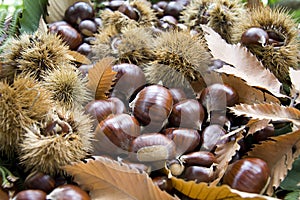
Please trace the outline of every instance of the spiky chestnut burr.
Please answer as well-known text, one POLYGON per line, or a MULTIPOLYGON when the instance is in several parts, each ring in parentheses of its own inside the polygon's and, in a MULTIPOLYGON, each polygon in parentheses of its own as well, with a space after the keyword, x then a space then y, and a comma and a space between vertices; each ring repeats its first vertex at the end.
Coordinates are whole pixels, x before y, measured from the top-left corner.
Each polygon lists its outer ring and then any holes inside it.
POLYGON ((135 0, 131 2, 130 1, 130 5, 134 8, 135 8, 139 16, 138 22, 139 24, 139 26, 145 27, 149 27, 155 24, 157 19, 154 11, 151 7, 151 3, 149 1, 143 0, 135 0))
POLYGON ((263 63, 263 65, 267 68, 277 77, 279 81, 289 86, 291 85, 289 74, 289 67, 297 68, 298 64, 298 60, 299 44, 297 37, 298 33, 296 22, 292 19, 291 15, 284 9, 279 7, 274 9, 267 7, 260 7, 255 9, 249 10, 249 12, 235 28, 235 41, 239 43, 244 32, 251 28, 255 27, 260 28, 266 31, 270 39, 266 43, 266 45, 252 45, 250 44, 245 46, 263 63))
POLYGON ((49 110, 52 106, 52 102, 50 100, 49 93, 38 83, 31 77, 16 77, 12 85, 11 85, 6 82, 0 82, 0 150, 9 156, 11 156, 18 148, 18 143, 23 140, 24 134, 24 126, 26 126, 34 123, 45 118, 49 110))
POLYGON ((190 83, 201 79, 203 73, 207 71, 209 64, 211 60, 211 56, 205 47, 204 40, 196 36, 192 36, 188 31, 169 31, 167 32, 163 32, 160 36, 156 38, 153 45, 154 47, 153 51, 155 60, 146 65, 144 69, 146 77, 150 83, 158 83, 161 81, 163 85, 172 88, 180 88, 184 89, 191 88, 190 83))
POLYGON ((51 94, 51 99, 57 103, 61 106, 68 108, 72 108, 78 106, 82 106, 91 100, 91 96, 87 87, 87 78, 82 76, 79 70, 74 67, 73 68, 69 67, 63 67, 61 70, 57 69, 49 72, 43 77, 44 81, 42 83, 43 87, 51 94))
POLYGON ((241 17, 245 14, 245 9, 243 4, 238 0, 194 0, 189 4, 183 12, 180 19, 184 22, 184 24, 192 28, 199 29, 201 24, 206 24, 212 28, 218 33, 220 34, 223 39, 230 43, 232 42, 232 36, 234 28, 239 21, 241 17))
POLYGON ((23 33, 19 38, 12 38, 10 42, 4 47, 1 55, 2 63, 2 72, 0 75, 0 79, 7 78, 11 83, 15 75, 26 74, 31 76, 40 81, 42 75, 47 71, 55 69, 60 69, 61 64, 71 62, 71 57, 68 53, 68 48, 57 35, 52 34, 48 33, 47 34, 43 34, 36 32, 38 33, 32 34, 23 33))
POLYGON ((69 109, 59 108, 56 107, 48 116, 48 117, 42 124, 35 124, 26 128, 26 132, 24 140, 20 145, 20 161, 26 171, 39 171, 51 175, 63 174, 64 172, 61 167, 81 160, 87 157, 92 149, 91 140, 93 139, 92 126, 91 120, 88 115, 84 114, 83 110, 80 108, 69 109))

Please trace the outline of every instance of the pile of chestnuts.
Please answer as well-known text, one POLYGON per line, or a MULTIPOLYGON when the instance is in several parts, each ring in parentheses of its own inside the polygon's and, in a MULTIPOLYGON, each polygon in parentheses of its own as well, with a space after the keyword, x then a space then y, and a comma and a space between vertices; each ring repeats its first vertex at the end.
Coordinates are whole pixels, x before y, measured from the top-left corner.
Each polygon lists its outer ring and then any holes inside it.
MULTIPOLYGON (((225 137, 230 128, 230 124, 246 122, 246 118, 239 119, 226 112, 226 107, 238 103, 238 95, 234 89, 228 85, 217 83, 210 85, 203 89, 197 97, 187 95, 182 88, 170 88, 157 84, 147 84, 140 68, 132 64, 122 63, 111 67, 117 72, 116 91, 112 91, 109 98, 105 100, 94 100, 88 103, 85 108, 86 112, 93 116, 95 123, 95 136, 96 140, 94 144, 95 150, 92 154, 106 156, 125 163, 141 171, 148 173, 153 180, 161 189, 173 194, 172 186, 164 170, 165 165, 172 175, 183 179, 209 183, 218 178, 214 168, 217 163, 215 152, 216 146, 230 141, 232 137, 225 137), (122 86, 122 90, 117 89, 122 86)), ((247 143, 241 139, 240 144, 242 148, 234 157, 224 177, 223 183, 242 191, 259 193, 263 190, 269 179, 269 168, 263 160, 256 158, 240 159, 250 147, 242 146, 247 143), (252 185, 251 189, 243 185, 252 185), (262 180, 257 182, 258 178, 262 180)), ((266 138, 262 132, 254 134, 258 142, 266 138)))

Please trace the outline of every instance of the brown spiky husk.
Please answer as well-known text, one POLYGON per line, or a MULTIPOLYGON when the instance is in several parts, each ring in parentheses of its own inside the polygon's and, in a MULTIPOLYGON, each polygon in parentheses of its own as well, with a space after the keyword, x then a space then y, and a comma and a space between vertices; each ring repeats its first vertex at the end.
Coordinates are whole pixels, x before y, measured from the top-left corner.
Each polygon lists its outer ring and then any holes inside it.
POLYGON ((41 33, 30 34, 24 33, 17 38, 13 38, 3 49, 1 56, 3 67, 0 79, 6 79, 10 82, 12 82, 15 75, 29 75, 39 80, 40 80, 43 73, 49 70, 58 69, 62 63, 66 63, 71 62, 71 57, 68 53, 68 48, 57 35, 51 34, 39 34, 41 33))
POLYGON ((218 33, 220 34, 223 39, 230 43, 233 42, 231 38, 233 33, 233 28, 240 19, 245 13, 244 5, 238 0, 193 0, 186 8, 182 13, 180 19, 186 25, 192 29, 200 30, 200 24, 204 23, 203 19, 205 18, 207 22, 207 25, 214 29, 218 33))
POLYGON ((88 115, 85 115, 82 109, 75 108, 71 110, 62 109, 56 107, 44 122, 43 125, 35 124, 27 128, 27 132, 23 141, 20 145, 20 160, 26 171, 40 171, 51 175, 64 174, 62 167, 85 158, 89 155, 92 149, 91 141, 93 140, 92 125, 91 120, 88 115), (53 124, 57 125, 51 127, 53 124))
POLYGON ((33 79, 29 77, 16 77, 12 85, 11 85, 6 82, 0 82, 0 150, 9 156, 13 154, 18 148, 18 144, 22 139, 24 135, 24 131, 23 127, 37 122, 43 119, 51 108, 52 106, 48 92, 42 88, 40 84, 33 79))
POLYGON ((221 35, 221 37, 229 43, 232 43, 232 37, 234 29, 236 25, 246 13, 246 11, 243 4, 238 0, 216 0, 213 5, 209 8, 209 20, 208 25, 221 35))
POLYGON ((118 54, 118 62, 121 63, 123 62, 130 63, 137 65, 141 67, 151 59, 153 59, 153 47, 152 47, 154 39, 151 33, 148 29, 144 28, 134 28, 136 29, 131 29, 124 31, 120 37, 121 41, 117 46, 118 54))
POLYGON ((124 28, 134 28, 138 27, 138 22, 132 19, 131 19, 122 13, 118 11, 111 11, 105 10, 101 12, 100 17, 102 19, 103 27, 105 28, 109 26, 114 26, 118 33, 121 33, 124 28))
POLYGON ((149 27, 155 24, 157 20, 154 10, 151 7, 151 2, 144 0, 135 0, 129 3, 133 8, 137 9, 138 12, 140 17, 138 21, 139 26, 145 27, 149 27))
POLYGON ((87 87, 87 83, 88 79, 81 75, 80 71, 73 67, 73 69, 70 67, 62 67, 64 68, 51 71, 44 76, 42 84, 45 89, 51 94, 51 99, 55 102, 61 106, 69 109, 75 107, 80 106, 84 106, 84 104, 91 100, 91 96, 90 92, 87 87))
POLYGON ((259 7, 259 8, 251 10, 247 15, 235 29, 235 41, 239 42, 242 34, 248 29, 252 27, 259 27, 267 31, 272 31, 281 35, 285 37, 284 45, 276 47, 268 44, 264 46, 254 45, 246 46, 263 64, 267 68, 277 77, 279 81, 287 85, 291 85, 289 74, 289 67, 297 68, 298 64, 298 60, 297 58, 299 50, 299 43, 297 38, 298 32, 296 28, 297 26, 295 22, 285 9, 280 8, 276 8, 272 9, 268 7, 259 7))
POLYGON ((202 73, 206 72, 211 61, 211 57, 205 46, 203 39, 195 36, 191 36, 188 31, 171 31, 162 33, 154 42, 154 47, 155 61, 151 62, 145 67, 144 71, 147 78, 150 83, 159 83, 161 80, 164 86, 171 87, 190 88, 190 82, 195 81, 202 78, 202 73))

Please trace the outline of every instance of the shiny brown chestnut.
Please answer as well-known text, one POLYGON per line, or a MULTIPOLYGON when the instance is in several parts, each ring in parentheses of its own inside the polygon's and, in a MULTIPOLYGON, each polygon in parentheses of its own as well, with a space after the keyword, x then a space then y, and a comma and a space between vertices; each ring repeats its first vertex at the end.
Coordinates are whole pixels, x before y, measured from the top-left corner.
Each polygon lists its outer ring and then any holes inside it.
POLYGON ((207 151, 213 151, 216 146, 217 145, 226 143, 228 140, 228 138, 220 139, 227 133, 225 129, 221 126, 217 124, 211 124, 208 126, 204 128, 201 134, 202 142, 202 144, 200 150, 207 151))
POLYGON ((166 88, 160 85, 151 85, 144 88, 138 93, 136 97, 133 101, 131 106, 133 114, 137 119, 146 131, 151 132, 159 132, 163 126, 167 123, 167 120, 172 110, 173 103, 173 99, 170 91, 166 88))
POLYGON ((76 51, 86 56, 91 53, 91 46, 87 43, 83 42, 85 43, 83 43, 78 47, 76 51))
POLYGON ((54 34, 58 34, 62 39, 69 47, 72 50, 74 50, 78 48, 78 47, 82 42, 82 37, 75 28, 68 24, 66 24, 62 22, 56 23, 58 22, 54 22, 54 23, 49 25, 49 31, 54 34))
POLYGON ((24 185, 26 189, 35 189, 45 191, 43 192, 48 193, 50 192, 54 189, 56 184, 54 179, 52 176, 45 174, 44 173, 35 171, 36 172, 33 172, 27 176, 24 182, 24 185))
POLYGON ((215 176, 215 174, 212 168, 205 167, 201 166, 187 166, 185 170, 182 176, 183 176, 184 179, 188 180, 192 180, 196 182, 196 183, 205 182, 209 183, 210 182, 214 180, 215 176))
POLYGON ((183 162, 185 166, 192 166, 192 165, 196 166, 211 167, 212 164, 215 163, 216 163, 216 158, 213 153, 206 151, 196 151, 194 152, 190 152, 192 153, 182 155, 179 159, 183 162))
POLYGON ((135 138, 132 142, 131 149, 129 150, 133 153, 130 155, 133 160, 136 160, 140 162, 149 162, 162 161, 174 158, 176 149, 174 142, 163 135, 158 133, 147 133, 139 136, 135 138))
POLYGON ((124 103, 119 99, 115 97, 112 97, 106 100, 94 100, 88 103, 85 107, 85 112, 89 114, 99 122, 100 122, 107 118, 108 116, 118 114, 125 113, 126 111, 126 109, 124 103))
POLYGON ((225 110, 227 105, 228 106, 232 106, 239 102, 238 101, 239 98, 237 92, 230 86, 226 84, 216 83, 206 87, 206 88, 201 91, 199 99, 200 103, 209 111, 220 110, 225 110))
POLYGON ((87 192, 82 189, 78 186, 70 184, 65 184, 54 189, 51 193, 47 195, 47 199, 64 200, 89 200, 91 199, 87 192))
POLYGON ((187 99, 187 97, 183 89, 179 88, 169 88, 170 93, 171 92, 173 99, 173 104, 175 104, 182 100, 187 99))
POLYGON ((176 18, 177 19, 179 19, 180 13, 183 9, 184 8, 182 4, 179 2, 174 1, 170 1, 167 5, 164 10, 165 15, 170 15, 176 18))
POLYGON ((275 136, 275 130, 274 126, 268 126, 263 129, 258 131, 253 134, 253 138, 255 141, 256 142, 264 141, 265 140, 269 138, 270 137, 275 136))
POLYGON ((78 28, 81 33, 86 36, 93 36, 97 31, 97 26, 95 22, 91 20, 82 20, 79 24, 78 28))
POLYGON ((268 166, 266 162, 263 160, 259 158, 253 158, 247 157, 249 158, 244 158, 237 161, 229 165, 223 177, 223 184, 227 184, 231 187, 238 190, 246 192, 256 193, 260 193, 264 192, 263 190, 268 182, 269 177, 270 175, 270 171, 268 166))
POLYGON ((173 189, 173 187, 171 179, 170 179, 166 176, 157 176, 153 178, 152 179, 152 180, 154 184, 154 185, 158 186, 161 190, 169 192, 173 189))
POLYGON ((139 17, 139 16, 136 10, 130 5, 126 3, 125 3, 121 5, 120 5, 118 9, 118 11, 122 13, 128 17, 133 20, 136 20, 137 21, 139 17))
POLYGON ((176 146, 176 156, 179 156, 185 153, 191 152, 192 151, 196 149, 199 145, 201 141, 201 139, 200 135, 197 130, 193 129, 183 128, 167 128, 162 131, 162 134, 166 135, 166 136, 174 142, 176 146))
POLYGON ((242 34, 241 38, 241 42, 242 44, 247 46, 248 45, 258 45, 263 46, 267 45, 269 40, 269 36, 267 32, 263 29, 258 27, 253 27, 248 29, 242 34))
POLYGON ((117 146, 125 150, 129 150, 131 143, 134 139, 140 135, 140 128, 139 124, 136 119, 128 114, 123 113, 107 117, 106 119, 100 122, 99 127, 99 131, 102 131, 111 142, 117 146))
POLYGON ((47 194, 44 191, 40 190, 33 189, 29 189, 27 190, 23 190, 17 193, 16 196, 14 196, 13 200, 46 200, 46 198, 47 194))
POLYGON ((112 10, 113 11, 119 10, 118 9, 119 7, 125 3, 125 1, 123 0, 113 0, 109 2, 108 8, 112 10))
POLYGON ((111 96, 116 97, 125 97, 126 103, 128 103, 130 97, 134 92, 136 89, 146 84, 146 78, 144 73, 141 68, 136 65, 132 64, 125 63, 121 63, 121 64, 114 65, 112 68, 113 71, 117 72, 116 77, 116 83, 112 92, 111 96))
POLYGON ((85 2, 77 2, 75 3, 69 7, 67 9, 64 14, 64 17, 65 21, 66 21, 73 25, 78 25, 82 20, 89 19, 93 19, 94 17, 94 10, 93 8, 89 3, 85 2))
POLYGON ((205 111, 203 107, 197 100, 193 99, 186 99, 179 102, 174 105, 173 106, 171 113, 168 119, 171 126, 189 128, 200 130, 203 122, 206 116, 205 115, 205 111))

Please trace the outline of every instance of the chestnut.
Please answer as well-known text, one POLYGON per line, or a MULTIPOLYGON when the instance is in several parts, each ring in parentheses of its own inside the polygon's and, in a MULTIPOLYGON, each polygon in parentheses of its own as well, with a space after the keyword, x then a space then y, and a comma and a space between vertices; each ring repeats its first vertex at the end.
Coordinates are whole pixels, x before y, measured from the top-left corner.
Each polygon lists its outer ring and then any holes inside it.
POLYGON ((82 189, 78 186, 70 184, 65 184, 54 189, 51 193, 47 195, 47 199, 64 200, 89 200, 91 199, 87 192, 82 189))
POLYGON ((155 176, 157 177, 153 177, 152 180, 154 184, 154 185, 158 186, 161 190, 169 192, 171 192, 171 191, 173 188, 172 182, 171 179, 170 179, 166 176, 155 176))
POLYGON ((242 44, 247 46, 248 45, 259 45, 264 46, 268 43, 269 39, 268 33, 263 29, 258 27, 251 27, 244 32, 241 37, 241 42, 242 44))
POLYGON ((160 85, 151 85, 144 88, 138 93, 136 97, 133 101, 131 105, 133 114, 143 127, 145 129, 150 132, 159 132, 163 126, 167 123, 168 118, 172 110, 173 103, 173 99, 170 91, 166 88, 160 85))
POLYGON ((260 193, 264 192, 263 190, 268 182, 268 180, 270 175, 270 171, 268 166, 266 162, 263 160, 259 158, 247 157, 249 158, 244 158, 237 161, 229 165, 223 177, 223 184, 227 184, 231 187, 238 190, 246 192, 256 193, 260 193))
POLYGON ((169 88, 170 93, 171 92, 173 99, 173 104, 175 104, 182 100, 186 99, 187 98, 185 93, 183 89, 179 88, 169 88))
POLYGON ((116 77, 116 83, 112 92, 111 96, 120 98, 124 97, 127 102, 125 103, 128 103, 129 99, 136 89, 146 84, 146 78, 144 73, 141 68, 136 65, 132 64, 124 63, 122 63, 112 66, 112 70, 116 72, 117 72, 116 77))
POLYGON ((270 137, 275 136, 275 130, 274 126, 268 126, 263 129, 258 131, 257 131, 253 134, 253 138, 255 141, 256 142, 264 141, 265 140, 269 138, 270 137))
POLYGON ((93 36, 97 31, 97 26, 95 22, 91 20, 82 20, 79 24, 78 28, 81 33, 86 36, 93 36))
POLYGON ((176 128, 172 127, 174 128, 167 128, 162 131, 162 134, 166 135, 166 136, 174 142, 176 146, 176 155, 179 156, 185 153, 191 152, 192 151, 196 149, 196 147, 198 147, 201 141, 201 139, 200 135, 197 130, 193 129, 183 128, 176 128))
POLYGON ((91 46, 87 43, 83 42, 85 43, 83 43, 78 47, 76 51, 86 56, 91 53, 91 46))
POLYGON ((220 138, 226 134, 226 130, 221 126, 217 124, 211 124, 208 126, 204 128, 201 134, 202 141, 202 145, 200 149, 200 150, 207 151, 213 151, 216 146, 217 145, 226 143, 228 139, 222 139, 220 138))
POLYGON ((164 14, 166 15, 170 15, 176 18, 177 19, 179 19, 180 13, 183 9, 184 8, 182 4, 179 2, 174 1, 170 1, 166 6, 164 10, 164 14))
POLYGON ((214 180, 215 176, 215 174, 212 168, 209 168, 201 166, 187 166, 185 170, 182 176, 183 176, 184 179, 188 180, 192 180, 196 182, 196 183, 205 182, 209 183, 210 182, 214 180))
POLYGON ((225 110, 227 105, 228 106, 232 106, 239 102, 238 101, 239 98, 237 92, 230 86, 226 84, 216 83, 213 84, 208 86, 201 91, 200 94, 199 100, 202 105, 209 111, 220 110, 225 110))
POLYGON ((13 200, 46 200, 46 198, 47 194, 44 191, 40 190, 33 189, 29 189, 27 190, 23 190, 19 192, 14 196, 13 200))
POLYGON ((174 142, 163 135, 158 133, 147 133, 139 136, 135 138, 132 142, 130 150, 132 152, 131 157, 131 158, 140 162, 147 162, 162 161, 174 158, 175 156, 175 151, 176 151, 174 142))
POLYGON ((212 164, 215 163, 216 163, 216 158, 213 153, 206 151, 197 151, 195 152, 190 152, 192 153, 182 155, 179 159, 183 162, 185 166, 192 166, 192 165, 196 166, 211 167, 212 164))
POLYGON ((180 161, 182 160, 177 159, 173 159, 171 160, 167 160, 166 165, 166 166, 170 171, 173 176, 178 176, 182 174, 185 168, 184 164, 180 161))
POLYGON ((93 19, 94 17, 94 10, 93 8, 89 3, 85 2, 77 2, 75 3, 69 7, 67 9, 64 14, 64 17, 65 21, 66 21, 73 25, 78 25, 82 20, 89 19, 93 19))
POLYGON ((109 2, 108 8, 112 10, 113 11, 119 10, 118 9, 119 7, 125 3, 125 1, 123 0, 113 0, 109 2))
POLYGON ((131 19, 137 21, 139 17, 139 16, 136 10, 130 5, 126 3, 123 4, 118 7, 118 11, 122 13, 131 19))
POLYGON ((85 107, 85 112, 89 114, 100 122, 107 118, 108 116, 118 114, 125 113, 126 111, 126 109, 124 104, 122 101, 115 97, 112 97, 106 100, 94 100, 88 103, 85 107))
POLYGON ((82 42, 82 37, 75 28, 74 29, 71 25, 67 24, 61 22, 56 24, 56 22, 52 24, 51 23, 49 27, 49 31, 54 34, 58 34, 62 39, 69 47, 72 50, 74 50, 78 48, 78 47, 82 42))
POLYGON ((35 171, 28 175, 25 180, 24 183, 25 188, 30 189, 35 189, 45 191, 43 192, 48 193, 52 191, 55 187, 55 182, 54 178, 49 175, 45 174, 44 173, 35 171))
POLYGON ((190 128, 201 130, 201 127, 203 122, 205 118, 205 111, 203 107, 197 100, 193 99, 186 99, 179 102, 174 105, 173 106, 171 113, 168 119, 171 126, 179 127, 190 128))
POLYGON ((99 131, 103 132, 110 141, 117 146, 125 150, 129 150, 131 143, 134 139, 140 135, 140 128, 139 124, 136 119, 128 114, 123 113, 107 117, 106 119, 100 122, 99 127, 99 131))

